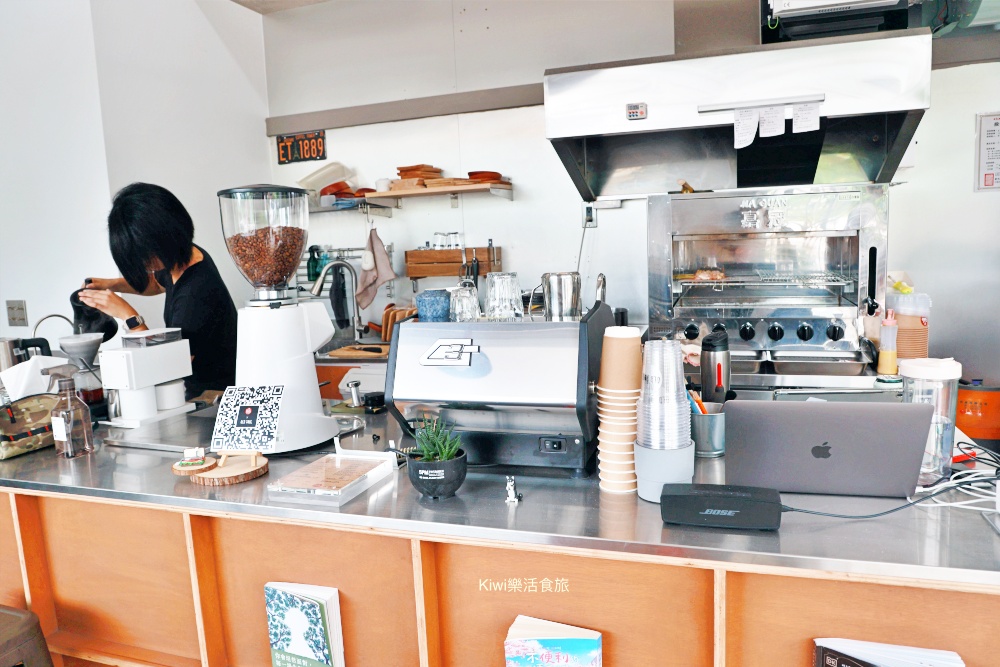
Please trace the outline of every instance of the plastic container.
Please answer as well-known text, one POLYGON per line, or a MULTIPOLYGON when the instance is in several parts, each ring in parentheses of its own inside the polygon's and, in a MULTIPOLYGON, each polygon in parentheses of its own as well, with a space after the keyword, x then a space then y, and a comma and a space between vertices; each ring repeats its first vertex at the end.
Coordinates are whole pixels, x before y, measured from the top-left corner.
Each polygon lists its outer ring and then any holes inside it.
POLYGON ((951 359, 932 359, 925 358, 899 360, 899 372, 903 379, 903 403, 925 403, 934 406, 934 413, 927 441, 918 484, 923 486, 930 485, 950 474, 955 435, 955 426, 959 379, 962 372, 961 364, 951 359))
POLYGON ((72 458, 90 453, 94 450, 94 442, 90 411, 86 403, 76 395, 76 387, 73 379, 60 379, 58 383, 59 397, 51 412, 51 422, 54 441, 57 455, 66 458, 72 458))
POLYGON ((880 332, 879 355, 877 370, 878 375, 895 375, 897 372, 897 340, 898 324, 894 317, 894 310, 888 309, 886 318, 882 322, 880 332))
POLYGON ((894 311, 898 326, 896 346, 898 359, 920 359, 927 358, 929 353, 929 319, 932 302, 930 296, 925 293, 917 293, 903 294, 893 290, 887 293, 887 308, 894 311))

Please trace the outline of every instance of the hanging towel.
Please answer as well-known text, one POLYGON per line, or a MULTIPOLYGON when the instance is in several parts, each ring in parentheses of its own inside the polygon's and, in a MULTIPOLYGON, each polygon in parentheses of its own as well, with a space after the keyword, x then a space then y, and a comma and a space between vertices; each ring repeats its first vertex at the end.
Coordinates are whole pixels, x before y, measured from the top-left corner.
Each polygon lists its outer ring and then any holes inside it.
POLYGON ((375 268, 367 270, 363 269, 359 277, 356 293, 359 309, 367 308, 373 301, 377 293, 378 288, 386 282, 392 280, 397 277, 392 268, 390 258, 386 252, 383 244, 376 231, 372 229, 369 235, 366 250, 372 253, 375 259, 375 268))
POLYGON ((332 271, 332 279, 329 293, 336 326, 339 329, 346 329, 350 324, 346 295, 346 281, 343 267, 337 266, 332 271))

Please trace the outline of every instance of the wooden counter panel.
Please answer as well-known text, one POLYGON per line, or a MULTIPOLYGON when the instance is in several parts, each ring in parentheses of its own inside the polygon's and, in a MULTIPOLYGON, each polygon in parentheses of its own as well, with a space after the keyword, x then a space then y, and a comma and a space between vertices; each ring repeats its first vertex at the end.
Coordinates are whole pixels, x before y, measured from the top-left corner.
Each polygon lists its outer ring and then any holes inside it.
POLYGON ((0 605, 26 609, 26 604, 16 538, 11 507, 11 493, 0 493, 0 605))
POLYGON ((403 667, 419 665, 413 565, 410 540, 290 525, 229 519, 212 519, 219 601, 229 665, 233 667, 258 667, 271 664, 264 602, 264 584, 270 580, 335 587, 339 589, 347 665, 389 665, 403 667))
POLYGON ((1000 612, 1000 599, 996 596, 856 583, 735 573, 727 574, 727 667, 770 667, 774 665, 811 665, 815 637, 835 637, 957 651, 969 667, 994 667, 1000 654, 1000 635, 984 628, 994 626, 1000 612))
POLYGON ((486 666, 502 667, 504 663, 503 640, 518 613, 600 631, 603 636, 604 663, 610 667, 629 665, 656 665, 660 667, 710 667, 713 663, 713 571, 549 554, 441 544, 435 545, 442 645, 442 663, 445 667, 486 666), (511 579, 519 580, 523 590, 528 579, 535 579, 536 592, 487 589, 508 585, 511 579), (558 580, 565 580, 568 590, 557 592, 558 580), (554 590, 543 592, 544 579, 548 579, 554 590))
POLYGON ((45 543, 56 615, 59 629, 77 635, 186 658, 199 659, 199 652, 189 567, 181 515, 160 510, 45 497, 38 499, 40 520, 45 543))

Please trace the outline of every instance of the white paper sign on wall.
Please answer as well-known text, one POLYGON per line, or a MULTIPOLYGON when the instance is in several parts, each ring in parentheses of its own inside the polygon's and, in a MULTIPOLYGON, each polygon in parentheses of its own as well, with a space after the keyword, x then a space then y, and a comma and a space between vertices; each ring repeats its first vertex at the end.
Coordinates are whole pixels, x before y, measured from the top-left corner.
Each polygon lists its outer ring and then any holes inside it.
POLYGON ((976 191, 1000 191, 1000 112, 977 114, 977 148, 976 191))

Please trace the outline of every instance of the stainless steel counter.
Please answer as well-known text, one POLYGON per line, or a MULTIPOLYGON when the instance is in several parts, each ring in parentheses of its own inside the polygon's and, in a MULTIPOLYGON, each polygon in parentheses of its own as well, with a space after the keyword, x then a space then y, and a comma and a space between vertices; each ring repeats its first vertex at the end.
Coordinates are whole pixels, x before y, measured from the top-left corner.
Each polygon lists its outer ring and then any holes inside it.
MULTIPOLYGON (((289 504, 269 500, 266 484, 317 458, 321 453, 270 457, 270 473, 259 479, 231 487, 201 487, 170 473, 177 454, 102 445, 93 455, 73 460, 58 459, 52 448, 0 462, 0 487, 179 507, 193 512, 238 513, 403 532, 434 538, 469 539, 604 550, 761 566, 774 566, 955 583, 1000 586, 1000 538, 976 511, 916 506, 876 520, 852 521, 785 513, 780 532, 733 531, 665 526, 660 520, 659 506, 634 497, 600 493, 596 481, 517 476, 517 484, 525 499, 518 505, 505 504, 505 478, 485 471, 472 471, 455 498, 434 501, 419 497, 402 470, 338 509, 289 504)), ((895 507, 899 500, 792 495, 785 494, 782 501, 795 507, 850 514, 870 513, 895 507)), ((344 437, 345 448, 373 449, 372 435, 379 436, 377 449, 401 438, 398 426, 384 416, 366 417, 364 430, 344 437)), ((724 459, 699 461, 696 482, 722 482, 724 459)))

